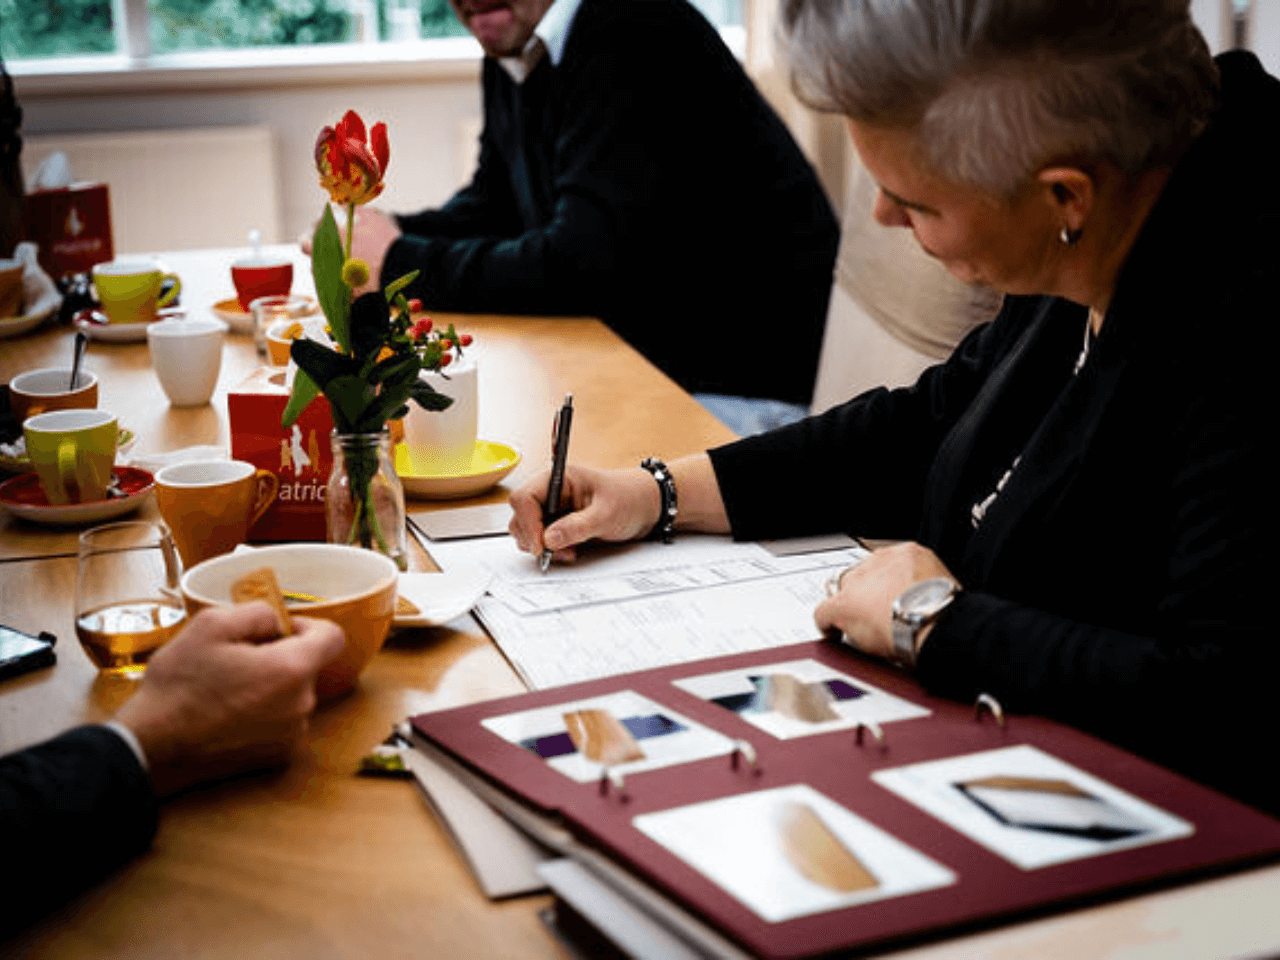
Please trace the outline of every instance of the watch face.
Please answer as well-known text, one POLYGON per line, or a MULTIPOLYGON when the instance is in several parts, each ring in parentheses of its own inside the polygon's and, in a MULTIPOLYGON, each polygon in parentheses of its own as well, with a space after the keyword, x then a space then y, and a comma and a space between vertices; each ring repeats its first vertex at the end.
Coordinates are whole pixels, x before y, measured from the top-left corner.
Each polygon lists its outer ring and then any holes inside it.
POLYGON ((912 585, 900 597, 898 601, 899 608, 904 614, 928 617, 938 612, 950 599, 956 591, 956 585, 948 579, 941 577, 935 577, 912 585))

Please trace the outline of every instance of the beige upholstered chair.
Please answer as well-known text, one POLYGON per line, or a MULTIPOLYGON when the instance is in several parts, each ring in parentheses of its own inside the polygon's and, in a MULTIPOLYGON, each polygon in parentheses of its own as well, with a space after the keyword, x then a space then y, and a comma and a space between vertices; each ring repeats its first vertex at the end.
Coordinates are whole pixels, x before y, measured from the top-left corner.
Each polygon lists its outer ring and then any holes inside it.
POLYGON ((947 357, 959 340, 974 327, 992 317, 999 308, 1000 297, 992 291, 963 284, 922 251, 909 230, 883 227, 871 216, 878 186, 855 159, 845 193, 841 240, 813 401, 813 412, 820 412, 872 387, 904 385, 913 382, 926 367, 947 357))

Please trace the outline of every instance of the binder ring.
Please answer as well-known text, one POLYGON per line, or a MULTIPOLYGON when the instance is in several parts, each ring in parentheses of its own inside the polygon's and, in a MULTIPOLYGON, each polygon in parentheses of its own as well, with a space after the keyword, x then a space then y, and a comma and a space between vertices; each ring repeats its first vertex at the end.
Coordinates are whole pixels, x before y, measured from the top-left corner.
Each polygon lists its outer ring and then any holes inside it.
POLYGON ((981 721, 984 706, 1001 728, 1006 724, 1003 710, 1000 704, 991 694, 983 692, 975 699, 975 719, 981 721))
POLYGON ((878 745, 883 746, 885 742, 882 730, 878 724, 873 721, 867 720, 858 722, 855 732, 855 743, 859 746, 863 745, 864 736, 864 732, 869 732, 875 739, 878 745))
POLYGON ((747 740, 735 740, 733 753, 731 755, 731 768, 737 770, 740 764, 740 760, 744 760, 752 769, 757 768, 757 756, 754 746, 747 740))
POLYGON ((599 791, 601 795, 606 795, 611 785, 618 793, 620 797, 625 795, 625 786, 623 774, 617 770, 612 768, 607 767, 603 769, 599 783, 599 791))

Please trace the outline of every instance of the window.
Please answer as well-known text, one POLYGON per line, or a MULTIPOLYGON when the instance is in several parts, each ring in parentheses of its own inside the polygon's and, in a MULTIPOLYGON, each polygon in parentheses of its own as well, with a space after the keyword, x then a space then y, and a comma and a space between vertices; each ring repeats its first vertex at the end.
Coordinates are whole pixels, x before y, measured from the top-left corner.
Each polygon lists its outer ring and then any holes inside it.
POLYGON ((0 0, 0 52, 6 61, 23 58, 42 58, 92 53, 111 53, 116 51, 110 0, 0 0))
MULTIPOLYGON (((0 53, 6 61, 101 54, 130 54, 136 58, 198 50, 389 41, 399 42, 466 35, 445 0, 113 0, 0 0, 0 53)), ((720 26, 741 24, 741 0, 694 0, 696 6, 720 26)))

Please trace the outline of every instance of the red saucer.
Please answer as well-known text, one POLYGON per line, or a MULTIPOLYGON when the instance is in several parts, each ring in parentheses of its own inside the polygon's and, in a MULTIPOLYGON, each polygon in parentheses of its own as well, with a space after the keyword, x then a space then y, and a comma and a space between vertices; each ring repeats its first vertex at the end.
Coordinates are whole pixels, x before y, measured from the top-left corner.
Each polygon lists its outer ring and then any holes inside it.
POLYGON ((50 505, 36 473, 22 474, 0 484, 0 504, 16 515, 37 522, 60 524, 71 524, 107 519, 127 513, 141 505, 154 488, 154 477, 149 471, 117 465, 112 472, 123 495, 92 502, 58 506, 50 505))

